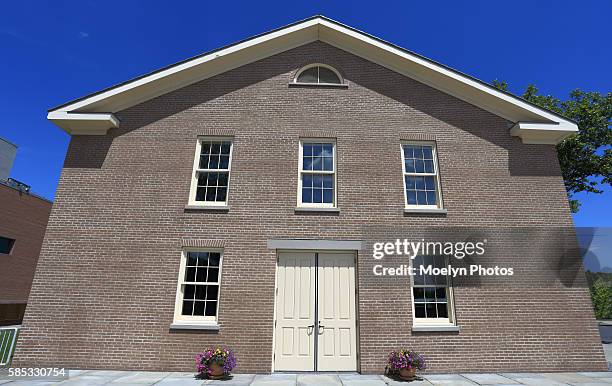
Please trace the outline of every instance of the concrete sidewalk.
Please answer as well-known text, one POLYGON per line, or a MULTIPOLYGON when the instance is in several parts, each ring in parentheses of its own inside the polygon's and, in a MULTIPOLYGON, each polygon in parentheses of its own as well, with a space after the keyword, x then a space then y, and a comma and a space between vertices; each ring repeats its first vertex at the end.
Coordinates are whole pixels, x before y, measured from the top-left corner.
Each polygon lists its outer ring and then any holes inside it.
POLYGON ((228 386, 383 386, 387 385, 396 386, 451 385, 459 386, 470 385, 536 385, 540 386, 575 385, 586 386, 605 385, 612 386, 612 372, 554 373, 510 373, 488 374, 443 374, 423 375, 420 380, 409 382, 397 381, 381 375, 341 374, 292 374, 278 373, 266 375, 236 374, 229 379, 216 381, 194 379, 194 373, 118 371, 96 370, 75 370, 70 372, 69 379, 61 381, 14 381, 0 380, 0 385, 6 386, 31 385, 108 385, 171 386, 221 385, 228 386))

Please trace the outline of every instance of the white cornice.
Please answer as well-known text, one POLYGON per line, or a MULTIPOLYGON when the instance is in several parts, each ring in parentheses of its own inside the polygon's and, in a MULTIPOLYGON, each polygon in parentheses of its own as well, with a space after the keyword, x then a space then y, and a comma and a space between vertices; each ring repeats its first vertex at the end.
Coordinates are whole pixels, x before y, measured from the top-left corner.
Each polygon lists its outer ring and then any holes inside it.
POLYGON ((47 118, 53 122, 58 126, 71 135, 105 135, 110 128, 115 128, 119 127, 119 120, 111 113, 76 113, 61 111, 53 111, 48 113, 47 118))

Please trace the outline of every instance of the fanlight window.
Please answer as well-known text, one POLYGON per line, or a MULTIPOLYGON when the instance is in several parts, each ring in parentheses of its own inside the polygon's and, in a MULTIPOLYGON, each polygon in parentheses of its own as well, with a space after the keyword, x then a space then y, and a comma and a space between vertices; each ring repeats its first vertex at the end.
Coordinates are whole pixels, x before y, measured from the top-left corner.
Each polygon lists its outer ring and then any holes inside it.
POLYGON ((321 65, 313 65, 305 68, 300 71, 296 77, 295 83, 322 84, 342 84, 342 80, 340 74, 333 68, 321 65))

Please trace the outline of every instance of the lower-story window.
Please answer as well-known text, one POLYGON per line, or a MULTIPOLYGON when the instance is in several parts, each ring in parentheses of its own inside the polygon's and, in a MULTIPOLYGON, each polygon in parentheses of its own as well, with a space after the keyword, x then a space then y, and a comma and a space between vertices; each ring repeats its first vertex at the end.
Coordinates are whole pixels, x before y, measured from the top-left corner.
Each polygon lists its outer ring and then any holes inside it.
POLYGON ((216 324, 218 312, 222 258, 222 252, 218 250, 188 250, 183 252, 181 261, 174 317, 176 323, 186 322, 191 323, 216 324))
POLYGON ((412 261, 413 266, 416 270, 413 279, 413 286, 412 290, 413 300, 413 312, 415 324, 453 324, 452 288, 450 284, 450 278, 446 275, 438 275, 428 274, 427 271, 421 271, 421 266, 425 269, 431 266, 433 268, 443 268, 447 267, 447 258, 444 256, 434 256, 426 255, 424 256, 418 256, 412 261))

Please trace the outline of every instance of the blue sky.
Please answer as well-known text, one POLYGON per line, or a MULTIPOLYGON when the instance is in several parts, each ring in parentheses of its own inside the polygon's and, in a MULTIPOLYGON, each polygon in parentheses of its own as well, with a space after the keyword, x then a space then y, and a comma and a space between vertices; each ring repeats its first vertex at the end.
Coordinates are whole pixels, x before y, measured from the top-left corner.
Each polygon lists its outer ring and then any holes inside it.
MULTIPOLYGON (((512 92, 519 93, 530 83, 536 84, 542 92, 564 98, 574 88, 604 92, 612 91, 609 17, 612 13, 612 1, 512 1, 420 2, 403 0, 398 2, 320 1, 274 3, 264 1, 226 2, 86 1, 27 1, 5 2, 0 17, 0 111, 4 119, 0 123, 0 136, 20 146, 11 177, 31 185, 34 192, 53 199, 69 137, 46 120, 46 110, 61 103, 189 57, 316 14, 322 14, 429 57, 488 82, 497 79, 507 80, 512 92)), ((612 226, 612 190, 603 195, 581 195, 584 207, 574 218, 577 226, 612 226)))

